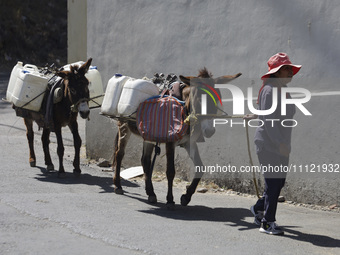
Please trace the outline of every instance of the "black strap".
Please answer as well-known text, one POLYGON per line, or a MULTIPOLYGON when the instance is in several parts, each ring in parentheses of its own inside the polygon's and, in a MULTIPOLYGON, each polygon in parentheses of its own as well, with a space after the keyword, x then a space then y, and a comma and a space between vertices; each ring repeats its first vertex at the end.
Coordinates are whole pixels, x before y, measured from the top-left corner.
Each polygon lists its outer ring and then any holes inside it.
POLYGON ((155 149, 155 153, 152 161, 151 167, 150 171, 151 169, 151 174, 149 175, 152 175, 153 170, 155 162, 157 156, 160 155, 161 151, 160 147, 158 145, 160 144, 157 142, 154 148, 155 149))
POLYGON ((55 92, 56 88, 61 87, 63 80, 61 77, 54 75, 49 81, 49 86, 51 86, 47 100, 46 109, 44 118, 46 127, 48 127, 50 123, 53 119, 53 102, 54 90, 55 92))

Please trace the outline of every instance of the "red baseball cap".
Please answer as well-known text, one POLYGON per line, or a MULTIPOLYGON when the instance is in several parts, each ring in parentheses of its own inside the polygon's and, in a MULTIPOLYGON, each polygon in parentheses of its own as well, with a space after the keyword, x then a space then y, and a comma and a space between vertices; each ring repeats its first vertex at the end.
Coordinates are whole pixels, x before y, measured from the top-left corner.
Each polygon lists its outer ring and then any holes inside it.
POLYGON ((268 63, 267 61, 268 67, 268 72, 260 78, 263 80, 267 78, 272 74, 276 73, 281 67, 286 65, 291 66, 292 66, 293 71, 293 75, 294 75, 300 70, 301 66, 302 65, 293 65, 289 59, 288 55, 285 53, 280 53, 282 52, 278 53, 269 58, 268 63))

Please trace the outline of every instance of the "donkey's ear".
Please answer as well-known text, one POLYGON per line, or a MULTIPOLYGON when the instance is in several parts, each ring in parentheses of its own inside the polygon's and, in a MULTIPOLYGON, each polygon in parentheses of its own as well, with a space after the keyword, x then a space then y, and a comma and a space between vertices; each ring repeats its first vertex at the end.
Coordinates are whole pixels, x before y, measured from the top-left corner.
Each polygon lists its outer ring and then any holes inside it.
POLYGON ((214 83, 217 84, 225 84, 237 78, 243 74, 241 73, 237 73, 239 74, 231 75, 227 75, 219 77, 214 79, 214 83))
POLYGON ((184 100, 185 104, 185 106, 184 104, 186 110, 189 112, 190 110, 190 91, 191 91, 190 87, 185 87, 182 91, 182 99, 184 100))
POLYGON ((69 72, 67 71, 60 71, 56 73, 57 75, 64 79, 68 76, 69 72))
POLYGON ((92 58, 89 58, 86 63, 85 63, 79 68, 78 72, 83 72, 84 74, 88 72, 86 71, 88 71, 92 61, 92 58))
POLYGON ((190 79, 195 78, 191 76, 188 76, 186 77, 181 75, 179 77, 182 82, 188 85, 190 85, 190 79))

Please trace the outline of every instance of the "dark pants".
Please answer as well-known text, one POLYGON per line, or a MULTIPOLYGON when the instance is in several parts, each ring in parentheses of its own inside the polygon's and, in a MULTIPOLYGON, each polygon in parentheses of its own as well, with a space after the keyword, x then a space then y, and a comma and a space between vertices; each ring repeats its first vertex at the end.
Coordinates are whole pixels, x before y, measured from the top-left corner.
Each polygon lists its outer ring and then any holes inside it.
MULTIPOLYGON (((277 172, 264 172, 265 187, 263 195, 257 202, 254 207, 255 211, 264 211, 264 215, 263 222, 272 222, 277 221, 275 217, 277 208, 278 198, 283 187, 285 183, 286 173, 281 171, 277 172)), ((278 170, 280 166, 288 166, 289 157, 284 157, 268 151, 264 150, 258 153, 259 162, 260 162, 261 166, 267 166, 267 169, 272 168, 276 166, 276 170, 278 170)))

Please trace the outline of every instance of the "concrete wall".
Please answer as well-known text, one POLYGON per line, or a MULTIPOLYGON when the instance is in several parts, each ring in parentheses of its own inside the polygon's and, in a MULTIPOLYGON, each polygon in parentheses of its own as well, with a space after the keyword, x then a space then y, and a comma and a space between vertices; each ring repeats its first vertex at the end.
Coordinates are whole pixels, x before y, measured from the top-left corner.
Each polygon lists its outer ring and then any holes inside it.
MULTIPOLYGON (((288 53, 293 63, 304 65, 290 86, 305 87, 313 93, 313 97, 305 106, 312 113, 311 117, 304 116, 299 110, 295 115, 298 125, 293 131, 292 153, 290 162, 297 166, 315 163, 317 165, 339 163, 339 111, 337 111, 339 99, 338 69, 340 65, 340 48, 337 44, 340 40, 340 7, 337 1, 301 0, 288 0, 284 1, 262 0, 255 1, 249 0, 213 0, 209 1, 197 0, 148 1, 118 0, 87 0, 87 56, 93 57, 93 63, 99 67, 105 85, 115 72, 134 77, 151 76, 156 72, 196 75, 199 68, 206 66, 215 76, 243 72, 242 76, 233 83, 237 85, 246 93, 247 87, 253 86, 255 94, 261 84, 260 78, 267 70, 266 60, 272 55, 279 51, 288 53)), ((304 169, 302 173, 290 173, 283 193, 288 199, 308 203, 329 204, 340 203, 339 173, 305 173, 304 169)), ((204 164, 210 164, 217 162, 238 166, 247 165, 249 161, 244 127, 220 126, 217 130, 217 134, 204 144, 200 144, 204 164)), ((91 112, 91 120, 87 126, 87 152, 89 157, 96 158, 102 157, 108 159, 112 156, 113 144, 116 128, 113 122, 98 114, 98 110, 91 112)), ((242 191, 255 192, 251 182, 252 174, 234 173, 213 176, 219 184, 242 191)), ((134 137, 127 150, 124 166, 140 165, 141 141, 134 137)), ((178 172, 188 176, 192 165, 182 149, 178 149, 176 159, 178 172)), ((231 102, 224 105, 226 112, 232 112, 231 102)), ((253 146, 251 146, 253 158, 257 165, 257 160, 253 146)), ((225 99, 232 96, 226 91, 222 92, 225 99)), ((157 167, 161 170, 163 163, 161 159, 157 167)), ((251 141, 255 130, 250 128, 251 141)), ((261 174, 256 175, 262 185, 261 174)))
POLYGON ((87 0, 67 0, 68 8, 68 55, 67 59, 68 63, 76 62, 80 60, 85 60, 87 56, 87 0))

